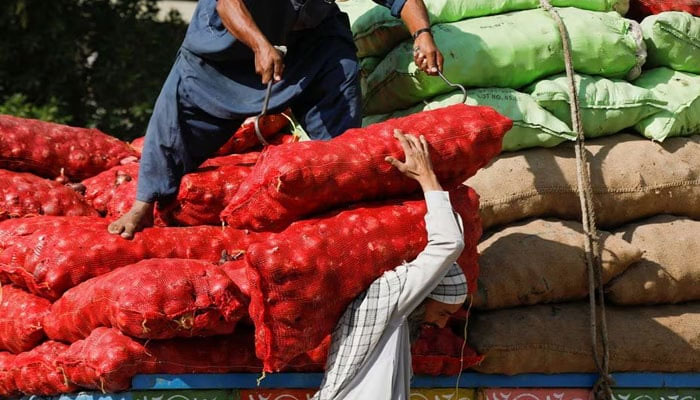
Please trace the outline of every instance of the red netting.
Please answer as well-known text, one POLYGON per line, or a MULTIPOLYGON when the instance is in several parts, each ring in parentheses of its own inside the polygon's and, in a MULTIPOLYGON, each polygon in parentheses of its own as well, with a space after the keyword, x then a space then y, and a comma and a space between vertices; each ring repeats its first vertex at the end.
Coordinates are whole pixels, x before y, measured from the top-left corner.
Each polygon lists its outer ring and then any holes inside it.
POLYGON ((178 194, 175 200, 165 204, 159 204, 157 211, 157 218, 165 225, 174 226, 221 225, 220 214, 237 191, 241 182, 250 174, 253 166, 259 157, 259 153, 245 153, 213 158, 203 163, 195 172, 185 175, 181 182, 178 194))
POLYGON ((224 263, 220 266, 227 275, 236 285, 240 290, 243 295, 249 299, 250 297, 250 285, 247 274, 247 269, 248 267, 247 262, 243 256, 240 259, 224 263))
POLYGON ((142 344, 111 328, 96 328, 86 339, 75 342, 58 356, 56 360, 56 367, 62 371, 70 382, 84 388, 100 390, 104 393, 122 391, 130 388, 132 379, 141 369, 143 364, 148 357, 147 352, 142 344))
POLYGON ((77 128, 30 119, 26 119, 0 114, 0 167, 16 171, 28 171, 47 178, 56 178, 63 175, 69 179, 77 181, 90 177, 119 164, 124 159, 138 155, 128 144, 94 129, 77 128))
POLYGON ((282 370, 284 372, 321 372, 325 371, 325 367, 331 343, 331 336, 329 335, 323 340, 319 346, 296 357, 288 363, 282 370))
MULTIPOLYGON (((424 199, 377 204, 361 205, 318 218, 296 222, 280 233, 271 235, 251 245, 246 255, 251 291, 250 315, 256 325, 256 354, 263 360, 267 371, 278 371, 295 357, 317 347, 331 331, 348 304, 384 271, 394 268, 406 260, 413 260, 427 244, 424 219, 426 208, 424 199)), ((464 221, 465 237, 465 251, 458 261, 472 283, 476 278, 476 244, 481 234, 481 225, 478 214, 478 197, 474 191, 461 186, 451 194, 453 205, 464 221)))
POLYGON ((50 313, 44 318, 44 330, 50 339, 72 342, 85 338, 95 329, 100 326, 116 328, 129 336, 152 339, 164 339, 176 337, 207 336, 231 333, 237 323, 246 313, 247 301, 227 275, 217 266, 206 261, 173 259, 150 259, 124 267, 90 280, 68 291, 51 306, 50 313))
POLYGON ((0 221, 0 251, 13 244, 16 237, 26 235, 31 233, 36 229, 35 227, 46 223, 49 218, 23 218, 21 219, 13 219, 2 221, 0 221))
MULTIPOLYGON (((261 146, 261 144, 255 133, 254 122, 251 120, 245 122, 221 148, 216 152, 215 156, 220 156, 232 154, 242 153, 253 148, 261 146)), ((289 120, 284 116, 280 114, 262 116, 259 121, 259 127, 264 138, 269 139, 274 137, 289 124, 289 120)))
POLYGON ((10 353, 4 352, 0 352, 0 397, 18 397, 21 393, 16 387, 11 371, 16 356, 10 353))
POLYGON ((271 139, 269 142, 272 145, 278 145, 298 142, 299 141, 299 137, 295 136, 292 134, 281 134, 271 139))
POLYGON ((250 328, 244 328, 237 328, 235 333, 231 335, 205 338, 174 339, 162 341, 150 341, 145 345, 151 357, 144 363, 141 373, 165 373, 170 374, 248 372, 261 372, 262 364, 255 356, 253 340, 254 336, 250 328))
POLYGON ((457 375, 463 368, 465 369, 477 364, 483 360, 483 356, 478 355, 472 348, 467 345, 462 353, 463 338, 455 334, 450 327, 440 328, 430 326, 426 326, 422 328, 420 336, 412 346, 412 364, 414 373, 428 375, 457 375), (460 353, 463 355, 460 360, 460 353))
POLYGON ((227 228, 208 226, 177 228, 149 228, 135 235, 134 240, 126 240, 107 231, 108 221, 100 218, 86 217, 45 217, 28 219, 42 222, 6 225, 13 220, 0 223, 0 248, 5 248, 0 253, 0 273, 4 274, 14 283, 40 296, 53 300, 59 298, 62 293, 80 283, 118 268, 150 258, 168 258, 195 259, 218 262, 224 250, 229 254, 237 254, 246 249, 248 245, 258 235, 227 228), (6 232, 22 233, 12 235, 6 232))
POLYGON ((85 187, 85 198, 92 207, 103 215, 110 217, 118 217, 129 211, 136 197, 137 189, 137 182, 139 167, 139 163, 130 163, 128 164, 114 167, 82 182, 85 187))
MULTIPOLYGON (((159 203, 155 213, 156 225, 163 226, 221 225, 220 213, 224 209, 238 189, 240 183, 248 176, 260 153, 253 152, 219 157, 207 160, 195 171, 184 176, 180 184, 179 191, 176 198, 168 202, 159 203)), ((82 182, 86 189, 85 198, 99 212, 109 217, 118 217, 129 211, 136 197, 139 164, 130 164, 116 167, 82 182)))
POLYGON ((44 215, 59 216, 65 215, 70 216, 98 216, 97 212, 88 204, 82 196, 73 190, 61 184, 27 173, 14 172, 0 169, 0 221, 9 218, 14 218, 44 215))
POLYGON ((5 285, 0 287, 0 350, 8 350, 14 353, 19 353, 30 350, 40 343, 44 337, 42 322, 44 316, 48 313, 50 302, 45 299, 35 296, 12 286, 5 285))
POLYGON ((66 376, 55 366, 55 362, 60 355, 67 350, 69 346, 65 344, 53 341, 48 341, 29 351, 17 355, 11 367, 10 372, 18 390, 27 395, 42 395, 46 396, 72 392, 78 388, 68 381, 66 376))
MULTIPOLYGON (((255 134, 254 125, 252 120, 244 123, 234 134, 213 156, 222 156, 243 153, 254 148, 262 146, 255 134)), ((275 144, 288 143, 294 141, 293 136, 288 134, 284 135, 277 134, 288 125, 290 121, 281 114, 264 116, 260 120, 260 128, 263 135, 270 144, 275 144)), ((133 140, 130 145, 138 154, 142 153, 145 140, 145 136, 133 140)))
POLYGON ((630 10, 628 15, 641 20, 646 16, 667 11, 684 11, 696 16, 700 16, 700 0, 630 0, 630 10))
MULTIPOLYGON (((251 327, 237 327, 236 332, 231 335, 202 338, 183 338, 155 341, 148 341, 145 345, 151 357, 144 363, 140 373, 153 374, 221 373, 242 372, 262 372, 262 362, 255 357, 254 332, 251 327)), ((284 371, 289 372, 323 372, 330 343, 330 336, 317 348, 294 359, 284 371)))
POLYGON ((130 144, 130 145, 134 150, 136 152, 140 155, 141 155, 143 148, 145 140, 145 136, 144 136, 134 139, 130 144))
POLYGON ((460 105, 424 112, 359 129, 352 129, 338 137, 326 142, 316 141, 277 146, 265 150, 249 178, 242 183, 239 190, 222 214, 222 219, 232 226, 257 230, 282 228, 303 217, 341 205, 366 200, 395 197, 412 193, 418 189, 417 182, 405 176, 384 160, 386 156, 403 157, 403 149, 393 136, 395 128, 407 133, 422 133, 431 145, 431 156, 437 176, 447 188, 453 187, 464 181, 500 152, 503 135, 513 126, 511 121, 490 108, 460 105))

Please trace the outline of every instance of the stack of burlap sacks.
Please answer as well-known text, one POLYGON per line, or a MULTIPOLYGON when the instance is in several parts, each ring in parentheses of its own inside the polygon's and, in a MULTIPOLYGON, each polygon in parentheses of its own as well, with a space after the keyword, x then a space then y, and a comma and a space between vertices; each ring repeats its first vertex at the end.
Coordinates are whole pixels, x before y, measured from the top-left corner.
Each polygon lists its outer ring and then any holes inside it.
MULTIPOLYGON (((574 151, 569 145, 552 149, 538 149, 503 155, 469 182, 481 195, 481 211, 488 231, 479 246, 481 271, 469 332, 469 341, 486 359, 476 370, 491 373, 554 373, 595 371, 589 322, 588 279, 580 218, 574 151)), ((668 139, 661 145, 626 134, 590 142, 590 168, 602 253, 603 279, 606 291, 608 337, 612 371, 700 371, 700 220, 700 136, 668 139)))
MULTIPOLYGON (((628 6, 625 1, 552 0, 553 6, 578 7, 558 9, 571 36, 580 103, 601 245, 612 371, 700 371, 700 135, 700 18, 678 11, 649 16, 641 24, 622 17, 628 6)), ((485 234, 479 247, 481 274, 469 324, 469 341, 485 358, 477 371, 503 374, 586 372, 595 371, 588 307, 588 273, 585 261, 572 127, 561 40, 555 24, 536 0, 479 1, 425 0, 432 21, 435 40, 445 55, 445 74, 451 81, 468 86, 467 104, 489 105, 515 121, 504 142, 502 155, 466 183, 479 193, 485 234)), ((460 102, 463 98, 438 77, 425 76, 412 62, 412 42, 403 23, 369 0, 349 0, 338 4, 349 14, 362 69, 367 124, 460 102)))

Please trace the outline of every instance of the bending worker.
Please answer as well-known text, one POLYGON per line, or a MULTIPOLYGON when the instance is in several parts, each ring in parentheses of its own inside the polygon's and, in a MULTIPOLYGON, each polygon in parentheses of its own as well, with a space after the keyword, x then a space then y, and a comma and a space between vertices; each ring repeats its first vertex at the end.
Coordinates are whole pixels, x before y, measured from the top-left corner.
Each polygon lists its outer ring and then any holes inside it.
POLYGON ((408 400, 412 374, 410 344, 418 335, 421 325, 428 324, 445 327, 450 315, 458 311, 467 297, 466 278, 456 262, 464 246, 461 218, 453 210, 447 192, 443 191, 433 172, 427 144, 423 137, 418 138, 396 132, 405 153, 405 163, 392 158, 386 159, 404 174, 418 181, 424 192, 427 207, 426 224, 428 244, 415 260, 401 265, 383 274, 349 305, 334 330, 324 379, 313 400, 408 400))
MULTIPOLYGON (((361 95, 358 75, 359 67, 348 18, 332 0, 199 0, 184 41, 155 105, 147 131, 139 171, 137 196, 131 210, 109 226, 109 231, 127 238, 151 220, 154 202, 175 195, 183 175, 195 169, 227 141, 246 118, 260 113, 267 83, 274 80, 269 112, 277 113, 290 108, 310 137, 319 140, 329 139, 361 124, 361 95), (285 56, 273 46, 285 46, 288 50, 285 56)), ((423 0, 374 0, 391 9, 392 15, 401 17, 414 37, 414 60, 426 73, 435 74, 442 68, 443 59, 434 42, 429 29, 430 24, 423 0)))

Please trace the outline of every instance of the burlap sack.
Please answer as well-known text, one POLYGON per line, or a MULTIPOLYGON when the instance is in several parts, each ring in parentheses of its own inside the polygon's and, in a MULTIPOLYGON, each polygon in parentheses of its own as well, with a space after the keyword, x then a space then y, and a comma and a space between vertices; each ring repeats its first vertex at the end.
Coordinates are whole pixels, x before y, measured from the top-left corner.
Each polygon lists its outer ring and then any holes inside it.
MULTIPOLYGON (((597 220, 600 227, 614 227, 633 220, 665 213, 700 218, 700 135, 683 138, 671 138, 660 144, 627 134, 621 134, 588 141, 589 161, 597 220)), ((505 224, 525 218, 550 216, 565 219, 576 220, 580 218, 580 204, 577 192, 576 164, 573 144, 565 143, 553 149, 532 149, 514 153, 504 153, 466 182, 478 192, 481 198, 480 207, 484 228, 505 224)))
POLYGON ((656 217, 630 225, 624 226, 614 236, 630 242, 644 251, 644 256, 642 260, 634 264, 607 287, 607 299, 617 304, 623 305, 676 303, 700 299, 700 221, 679 217, 666 215, 656 217))
MULTIPOLYGON (((484 362, 474 368, 479 372, 508 374, 543 373, 594 372, 595 368, 591 346, 591 335, 589 325, 589 308, 587 302, 555 305, 541 305, 487 312, 475 313, 470 325, 470 342, 479 353, 485 355, 484 362)), ((607 307, 608 335, 610 347, 611 372, 638 371, 673 372, 700 371, 700 303, 689 303, 684 305, 647 307, 607 307)))
MULTIPOLYGON (((573 221, 549 220, 534 220, 508 227, 489 236, 478 245, 480 255, 480 273, 478 287, 474 300, 474 308, 492 309, 584 299, 588 294, 588 274, 585 261, 583 229, 581 224, 573 221)), ((603 279, 606 283, 623 272, 628 266, 641 258, 641 251, 623 240, 601 230, 603 279)))

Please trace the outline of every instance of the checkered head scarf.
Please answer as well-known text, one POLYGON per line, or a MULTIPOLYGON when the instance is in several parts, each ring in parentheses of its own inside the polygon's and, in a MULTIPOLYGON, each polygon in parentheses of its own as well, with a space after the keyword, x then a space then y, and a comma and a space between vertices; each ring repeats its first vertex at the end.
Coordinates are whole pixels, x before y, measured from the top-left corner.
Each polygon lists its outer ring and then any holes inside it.
POLYGON ((427 297, 436 301, 447 304, 463 304, 467 298, 467 283, 466 278, 461 268, 455 263, 454 263, 448 271, 446 275, 438 285, 427 297))
MULTIPOLYGON (((408 266, 404 264, 392 270, 388 271, 372 283, 368 289, 357 297, 345 311, 332 334, 332 340, 326 365, 326 373, 319 390, 311 400, 333 400, 357 374, 379 342, 398 304, 399 295, 405 287, 408 266)), ((455 263, 451 267, 444 278, 429 297, 441 302, 452 304, 463 302, 467 295, 466 279, 460 267, 455 263)))

